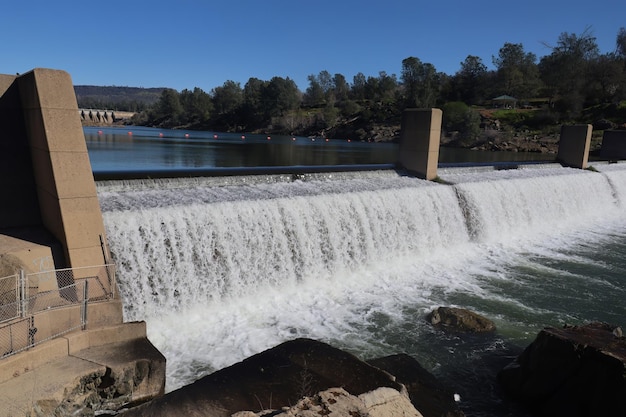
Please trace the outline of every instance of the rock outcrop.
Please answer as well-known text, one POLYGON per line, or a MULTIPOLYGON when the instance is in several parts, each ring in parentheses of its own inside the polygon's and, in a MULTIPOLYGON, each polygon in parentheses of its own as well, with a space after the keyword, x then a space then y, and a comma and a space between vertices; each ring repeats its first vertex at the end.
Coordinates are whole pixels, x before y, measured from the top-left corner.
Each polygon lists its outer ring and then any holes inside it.
POLYGON ((350 394, 342 388, 332 388, 321 392, 311 397, 304 397, 294 406, 279 411, 269 410, 256 413, 249 411, 236 412, 232 417, 261 417, 265 416, 282 417, 315 417, 319 416, 338 417, 424 417, 413 406, 407 396, 391 388, 384 387, 356 396, 350 394))
POLYGON ((406 417, 463 417, 454 400, 454 393, 443 386, 414 359, 404 354, 390 356, 365 362, 348 353, 321 342, 308 339, 297 339, 279 345, 205 377, 189 385, 150 402, 124 412, 123 417, 149 416, 154 417, 166 416, 257 417, 265 416, 302 417, 325 415, 335 416, 406 417))
POLYGON ((539 415, 556 417, 561 416, 575 417, 598 416, 626 416, 626 341, 620 329, 603 323, 592 323, 582 326, 567 326, 563 329, 545 328, 517 359, 498 374, 498 379, 502 387, 514 398, 522 402, 531 410, 539 415))
POLYGON ((253 356, 241 362, 207 376, 187 386, 124 413, 124 417, 137 416, 155 417, 198 416, 226 417, 243 410, 281 409, 296 404, 303 396, 311 396, 330 388, 341 387, 352 395, 356 396, 382 388, 390 388, 406 396, 406 389, 389 374, 363 361, 348 353, 321 342, 308 339, 295 339, 253 356))
POLYGON ((429 372, 420 365, 418 361, 406 354, 398 354, 367 361, 371 364, 395 376, 396 380, 405 386, 412 404, 426 417, 463 417, 464 413, 459 408, 454 398, 454 392, 450 389, 442 384, 429 372))
POLYGON ((436 326, 440 326, 446 329, 463 332, 490 332, 495 331, 496 327, 492 321, 476 313, 466 309, 447 307, 438 307, 428 315, 426 319, 432 324, 436 326))

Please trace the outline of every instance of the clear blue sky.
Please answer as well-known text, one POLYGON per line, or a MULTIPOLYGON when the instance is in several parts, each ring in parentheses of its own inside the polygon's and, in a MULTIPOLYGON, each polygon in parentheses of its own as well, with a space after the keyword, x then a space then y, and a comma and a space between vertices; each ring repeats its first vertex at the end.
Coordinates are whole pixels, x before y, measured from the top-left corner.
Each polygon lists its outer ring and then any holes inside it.
POLYGON ((242 87, 251 76, 267 81, 274 76, 291 77, 303 92, 308 85, 307 76, 325 70, 343 74, 350 83, 357 72, 375 76, 381 71, 400 76, 402 59, 412 56, 434 65, 438 71, 454 74, 468 55, 478 55, 489 68, 493 68, 492 58, 506 42, 523 44, 525 51, 535 53, 539 58, 550 53, 543 43, 554 45, 562 32, 580 34, 590 26, 602 53, 613 52, 619 27, 626 26, 626 2, 622 0, 597 0, 590 3, 558 0, 495 1, 441 0, 422 1, 418 0, 319 0, 307 2, 296 0, 126 0, 69 1, 65 0, 25 0, 3 5, 0 15, 0 74, 22 73, 38 66, 69 71, 75 85, 153 87, 170 87, 179 90, 199 87, 207 92, 229 80, 240 82, 242 87))

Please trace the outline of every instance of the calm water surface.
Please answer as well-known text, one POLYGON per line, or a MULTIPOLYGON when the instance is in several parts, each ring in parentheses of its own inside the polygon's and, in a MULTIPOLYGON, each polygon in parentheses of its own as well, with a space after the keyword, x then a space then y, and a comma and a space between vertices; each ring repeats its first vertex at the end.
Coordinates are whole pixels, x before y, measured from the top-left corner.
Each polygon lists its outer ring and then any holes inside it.
MULTIPOLYGON (((354 166, 359 165, 390 165, 396 163, 398 146, 392 143, 368 143, 352 141, 348 139, 329 139, 274 135, 259 135, 202 131, 172 130, 131 126, 111 128, 85 127, 84 131, 93 170, 97 175, 105 176, 109 174, 115 177, 125 173, 138 175, 143 172, 159 172, 164 176, 173 173, 205 173, 250 168, 354 166)), ((444 164, 455 163, 484 163, 522 161, 552 161, 555 155, 531 153, 497 152, 476 152, 459 149, 441 148, 439 163, 444 164)))

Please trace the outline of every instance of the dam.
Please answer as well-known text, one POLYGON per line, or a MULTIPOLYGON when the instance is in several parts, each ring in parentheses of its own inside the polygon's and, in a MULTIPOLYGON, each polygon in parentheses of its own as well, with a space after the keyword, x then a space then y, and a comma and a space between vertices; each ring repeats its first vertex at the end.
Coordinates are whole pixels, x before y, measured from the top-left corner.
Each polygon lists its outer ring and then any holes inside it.
POLYGON ((291 338, 309 337, 328 341, 366 358, 404 351, 415 355, 445 378, 468 355, 478 356, 523 343, 541 327, 596 319, 624 325, 625 310, 621 299, 626 293, 623 252, 626 248, 626 164, 594 164, 595 171, 565 168, 557 164, 533 165, 505 171, 487 167, 439 169, 440 183, 403 175, 394 170, 305 175, 296 179, 271 176, 246 177, 225 185, 208 178, 98 182, 98 194, 119 277, 125 320, 146 320, 150 338, 168 358, 167 391, 172 390, 291 338), (486 346, 466 346, 435 333, 420 317, 437 304, 468 307, 496 320, 501 335, 486 346))
MULTIPOLYGON (((87 198, 96 198, 103 231, 107 244, 94 239, 92 252, 99 262, 115 264, 115 280, 111 282, 111 300, 90 303, 88 308, 111 308, 109 327, 89 316, 78 328, 51 341, 77 359, 88 349, 119 335, 134 340, 146 337, 167 357, 167 392, 182 386, 200 377, 288 339, 310 337, 330 342, 364 358, 399 352, 409 353, 445 380, 464 380, 469 385, 481 385, 482 369, 468 368, 465 359, 490 354, 505 355, 542 326, 600 319, 624 326, 626 223, 626 166, 622 163, 595 163, 588 169, 585 147, 590 127, 584 126, 571 149, 563 149, 562 164, 529 165, 505 170, 492 167, 438 168, 432 134, 438 137, 436 112, 428 114, 430 126, 413 126, 432 146, 411 145, 404 169, 264 175, 233 177, 97 181, 87 198), (470 344, 436 333, 421 320, 424 313, 439 304, 469 307, 496 320, 500 334, 485 344, 470 344)), ((2 359, 6 363, 26 354, 37 356, 48 343, 37 330, 34 341, 41 344, 2 359)), ((464 400, 477 405, 481 399, 467 387, 461 387, 464 400)), ((81 262, 68 259, 52 266, 78 268, 81 262)), ((15 376, 13 368, 3 376, 9 380, 15 376)), ((36 194, 35 181, 26 184, 36 194)))

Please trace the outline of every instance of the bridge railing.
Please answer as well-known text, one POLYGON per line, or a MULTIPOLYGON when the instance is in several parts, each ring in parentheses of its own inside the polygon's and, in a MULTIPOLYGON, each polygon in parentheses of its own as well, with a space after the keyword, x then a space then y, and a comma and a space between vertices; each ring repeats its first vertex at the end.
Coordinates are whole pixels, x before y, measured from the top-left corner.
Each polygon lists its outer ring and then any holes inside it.
POLYGON ((115 297, 115 269, 113 264, 99 266, 63 269, 30 274, 20 273, 0 279, 0 359, 9 356, 66 333, 86 327, 88 303, 107 301, 115 297), (37 315, 57 309, 77 306, 59 323, 54 323, 54 330, 41 329, 37 329, 37 315))

